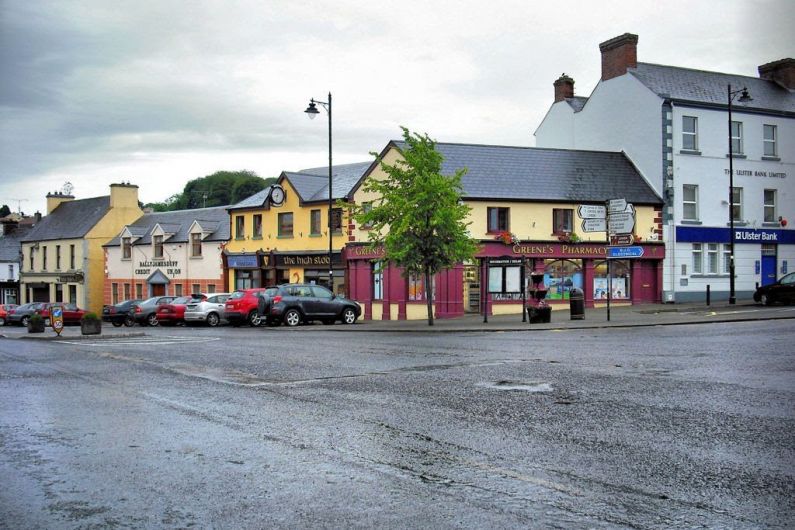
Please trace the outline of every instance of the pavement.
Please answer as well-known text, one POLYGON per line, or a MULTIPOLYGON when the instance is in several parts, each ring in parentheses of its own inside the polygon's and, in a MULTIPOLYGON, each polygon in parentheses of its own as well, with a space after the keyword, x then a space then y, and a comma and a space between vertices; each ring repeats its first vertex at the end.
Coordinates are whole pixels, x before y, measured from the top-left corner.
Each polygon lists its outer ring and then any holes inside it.
MULTIPOLYGON (((795 319, 795 306, 783 306, 763 307, 748 301, 730 305, 724 302, 710 305, 700 304, 650 304, 611 307, 609 321, 606 308, 586 308, 584 319, 572 320, 568 306, 551 311, 551 322, 542 324, 523 322, 521 314, 505 315, 490 315, 485 323, 481 314, 469 314, 462 317, 450 319, 434 319, 434 326, 429 326, 427 320, 397 321, 358 321, 353 327, 340 324, 332 326, 303 326, 290 331, 308 330, 312 329, 333 332, 345 331, 445 333, 528 331, 642 327, 752 321, 759 320, 795 319)), ((69 326, 64 329, 60 338, 72 340, 79 338, 94 340, 102 338, 142 337, 158 328, 131 327, 116 328, 104 323, 101 335, 81 336, 80 326, 69 326)), ((0 338, 44 340, 58 340, 59 338, 51 328, 46 328, 44 333, 30 334, 24 328, 16 326, 0 326, 0 338)), ((176 331, 186 328, 161 328, 176 331)), ((283 328, 262 328, 272 330, 283 328)))

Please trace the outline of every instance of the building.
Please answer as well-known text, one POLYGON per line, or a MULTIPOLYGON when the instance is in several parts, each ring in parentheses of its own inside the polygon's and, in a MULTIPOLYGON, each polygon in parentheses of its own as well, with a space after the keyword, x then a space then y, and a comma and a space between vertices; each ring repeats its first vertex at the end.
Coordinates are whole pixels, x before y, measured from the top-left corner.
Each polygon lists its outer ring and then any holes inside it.
MULTIPOLYGON (((225 265, 230 286, 237 289, 289 283, 312 282, 329 286, 328 182, 328 167, 302 170, 298 172, 282 172, 277 182, 285 192, 284 202, 276 207, 271 200, 272 186, 228 208, 232 226, 232 237, 225 251, 225 265)), ((341 253, 349 238, 349 220, 342 208, 332 206, 332 260, 334 285, 330 287, 337 293, 346 293, 345 266, 341 253)), ((333 166, 332 201, 347 200, 352 189, 373 162, 333 166)))
POLYGON ((96 312, 101 311, 103 301, 105 260, 102 245, 117 235, 123 226, 142 216, 138 203, 138 186, 127 183, 110 184, 110 195, 76 200, 73 196, 60 193, 47 194, 47 214, 22 240, 21 303, 46 301, 75 303, 80 307, 96 312))
MULTIPOLYGON (((471 209, 470 234, 481 242, 481 249, 473 263, 464 263, 436 275, 433 288, 436 318, 450 318, 473 312, 485 311, 489 314, 521 313, 523 305, 522 294, 528 273, 543 274, 551 304, 567 304, 571 287, 583 289, 587 307, 601 304, 608 287, 605 232, 584 232, 578 210, 580 205, 604 205, 608 198, 625 198, 634 205, 636 217, 635 236, 644 253, 641 259, 611 260, 612 293, 618 304, 660 301, 664 248, 660 241, 662 200, 623 153, 462 144, 438 143, 436 148, 444 157, 441 173, 450 175, 460 168, 468 168, 462 180, 464 201, 471 209)), ((350 240, 345 249, 350 296, 364 306, 364 318, 380 320, 422 319, 426 317, 425 291, 422 277, 404 277, 397 266, 381 263, 382 253, 368 246, 367 228, 351 225, 350 240)), ((380 165, 372 163, 350 194, 352 202, 363 204, 377 199, 364 192, 365 179, 386 177, 380 165)), ((386 163, 393 166, 402 156, 403 141, 391 141, 380 154, 386 163)))
POLYGON ((225 292, 228 288, 223 271, 222 253, 230 237, 228 215, 225 206, 209 208, 151 213, 147 213, 126 225, 104 246, 105 258, 104 300, 106 304, 114 304, 123 300, 148 298, 153 296, 168 295, 180 296, 196 293, 225 292))
POLYGON ((12 214, 0 220, 0 304, 18 304, 20 300, 20 272, 22 240, 33 226, 20 223, 22 216, 16 216, 12 214))
POLYGON ((554 102, 535 133, 537 146, 576 149, 623 150, 654 189, 665 199, 663 235, 667 248, 663 279, 664 301, 702 301, 709 286, 714 299, 728 299, 730 288, 730 269, 733 239, 737 298, 750 298, 757 284, 767 284, 793 269, 789 266, 795 258, 795 231, 787 223, 795 217, 795 60, 789 58, 759 66, 759 78, 637 62, 637 35, 625 34, 600 44, 602 77, 588 98, 574 94, 574 79, 564 74, 554 82, 554 102), (732 215, 735 229, 732 239, 730 228, 732 215), (744 88, 753 100, 745 102, 744 88), (728 115, 730 100, 732 116, 728 115))

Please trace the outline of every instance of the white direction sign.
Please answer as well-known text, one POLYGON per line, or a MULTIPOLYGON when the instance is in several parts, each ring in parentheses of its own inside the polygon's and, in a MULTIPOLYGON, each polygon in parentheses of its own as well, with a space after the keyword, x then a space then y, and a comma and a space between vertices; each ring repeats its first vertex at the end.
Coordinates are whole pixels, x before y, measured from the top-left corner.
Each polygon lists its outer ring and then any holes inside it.
POLYGON ((627 201, 623 197, 619 199, 612 199, 608 200, 608 207, 610 212, 624 212, 627 207, 627 201))
POLYGON ((602 205, 580 205, 578 208, 578 214, 580 218, 585 219, 605 219, 606 215, 606 207, 602 205))
POLYGON ((635 217, 633 212, 625 212, 621 212, 611 213, 608 220, 608 233, 612 235, 615 234, 628 234, 633 232, 635 221, 635 217))
POLYGON ((602 218, 587 218, 582 220, 582 230, 585 232, 602 232, 606 231, 606 219, 602 218))

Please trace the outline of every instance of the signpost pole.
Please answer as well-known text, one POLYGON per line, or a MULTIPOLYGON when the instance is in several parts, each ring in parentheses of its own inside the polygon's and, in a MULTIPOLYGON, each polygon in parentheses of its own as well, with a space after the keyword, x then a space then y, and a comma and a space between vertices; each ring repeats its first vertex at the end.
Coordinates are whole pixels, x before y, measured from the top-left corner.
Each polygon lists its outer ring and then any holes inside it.
POLYGON ((527 291, 526 270, 526 257, 522 255, 522 272, 521 276, 522 292, 522 321, 523 323, 527 322, 527 299, 526 295, 527 291))
POLYGON ((483 274, 481 280, 482 291, 483 307, 483 322, 488 324, 488 318, 487 314, 488 310, 487 303, 488 305, 488 262, 489 258, 485 257, 483 265, 483 274))
MULTIPOLYGON (((610 320, 610 313, 611 291, 611 278, 610 276, 611 272, 609 251, 606 257, 607 264, 607 310, 606 314, 608 323, 610 320)), ((606 221, 608 230, 606 232, 606 244, 609 249, 610 241, 610 220, 611 214, 610 201, 606 201, 606 221)))
POLYGON ((611 302, 612 280, 611 275, 611 260, 609 257, 607 260, 607 321, 609 322, 611 316, 610 314, 611 302))

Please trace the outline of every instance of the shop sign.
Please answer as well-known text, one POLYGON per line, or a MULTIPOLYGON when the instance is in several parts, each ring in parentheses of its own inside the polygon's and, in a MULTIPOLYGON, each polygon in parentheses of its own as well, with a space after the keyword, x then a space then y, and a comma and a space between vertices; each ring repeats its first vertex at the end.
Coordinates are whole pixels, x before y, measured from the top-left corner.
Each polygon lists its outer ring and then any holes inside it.
POLYGON ((83 281, 84 277, 82 273, 76 273, 74 274, 64 274, 58 276, 58 283, 80 283, 83 281))
MULTIPOLYGON (((735 228, 735 243, 758 243, 795 244, 795 230, 776 229, 735 228)), ((715 227, 704 227, 676 226, 676 242, 721 243, 729 243, 731 233, 729 228, 715 227)))
MULTIPOLYGON (((757 177, 780 178, 787 178, 787 172, 766 171, 735 169, 733 173, 737 176, 750 176, 757 177)), ((730 170, 726 167, 724 170, 724 174, 728 175, 730 170)))
POLYGON ((489 258, 489 265, 520 265, 524 262, 522 259, 512 258, 489 258))
POLYGON ((227 256, 227 263, 229 268, 259 268, 258 257, 256 254, 251 254, 249 255, 233 255, 227 256))
POLYGON ((379 246, 374 249, 368 246, 362 245, 356 246, 350 246, 347 250, 348 254, 357 257, 364 257, 371 258, 375 259, 384 257, 385 254, 383 246, 379 246))
MULTIPOLYGON (((275 265, 286 267, 328 267, 329 263, 329 254, 300 254, 296 255, 290 254, 274 254, 275 265)), ((341 264, 341 255, 338 253, 333 253, 333 264, 341 264)))

